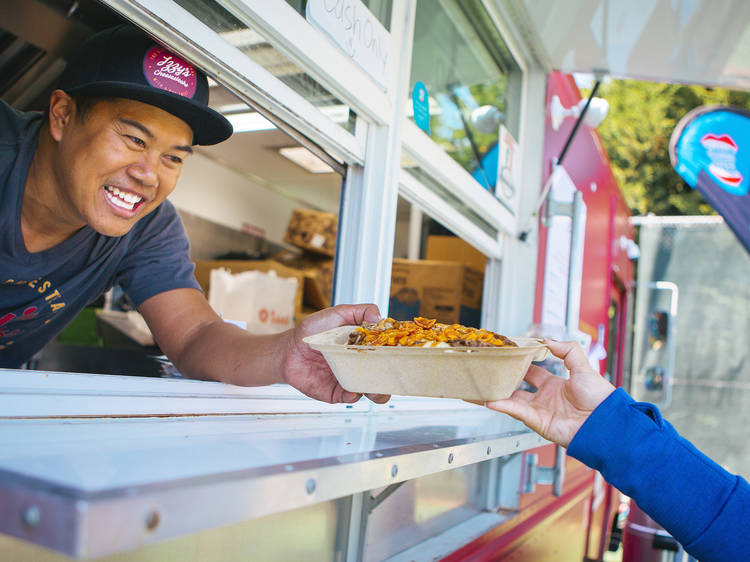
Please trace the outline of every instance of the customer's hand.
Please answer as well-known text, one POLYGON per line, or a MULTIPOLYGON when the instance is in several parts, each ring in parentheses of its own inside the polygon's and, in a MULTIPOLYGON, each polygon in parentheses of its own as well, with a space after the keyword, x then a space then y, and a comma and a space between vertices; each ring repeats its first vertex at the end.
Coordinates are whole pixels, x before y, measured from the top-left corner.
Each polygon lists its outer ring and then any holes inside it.
POLYGON ((535 387, 537 392, 530 392, 518 389, 509 398, 485 403, 487 407, 511 415, 545 438, 566 447, 591 413, 616 388, 592 369, 581 346, 575 342, 559 342, 548 340, 544 342, 554 355, 564 360, 564 364, 570 372, 570 378, 566 379, 553 375, 541 367, 532 365, 523 379, 535 387))
MULTIPOLYGON (((283 375, 284 381, 311 397, 330 403, 345 402, 349 403, 358 401, 362 394, 351 393, 342 388, 331 371, 328 364, 321 354, 302 341, 305 337, 344 325, 360 325, 362 321, 377 322, 380 318, 379 310, 375 304, 363 304, 361 305, 340 305, 320 311, 307 317, 296 329, 290 331, 283 364, 283 375)), ((391 396, 385 395, 373 394, 366 397, 377 403, 386 403, 391 396)))

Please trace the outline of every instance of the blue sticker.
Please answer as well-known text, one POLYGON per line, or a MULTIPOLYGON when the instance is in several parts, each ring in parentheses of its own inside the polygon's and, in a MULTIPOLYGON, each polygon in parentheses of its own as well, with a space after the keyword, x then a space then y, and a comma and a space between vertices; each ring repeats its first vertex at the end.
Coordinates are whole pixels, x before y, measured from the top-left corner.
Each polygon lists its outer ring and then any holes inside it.
POLYGON ((427 89, 423 82, 419 81, 414 86, 412 93, 412 99, 414 119, 417 126, 428 134, 430 134, 430 126, 429 99, 427 89))

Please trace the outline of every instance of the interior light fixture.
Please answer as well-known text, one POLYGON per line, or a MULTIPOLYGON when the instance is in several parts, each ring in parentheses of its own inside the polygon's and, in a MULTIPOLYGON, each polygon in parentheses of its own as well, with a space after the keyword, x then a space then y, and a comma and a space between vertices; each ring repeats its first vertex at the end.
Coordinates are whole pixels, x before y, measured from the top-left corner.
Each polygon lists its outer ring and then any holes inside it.
MULTIPOLYGON (((578 118, 586 103, 586 98, 581 99, 577 104, 567 108, 564 107, 559 97, 555 94, 550 103, 550 113, 553 129, 558 130, 565 118, 570 117, 578 118)), ((593 97, 583 120, 588 125, 593 128, 598 127, 607 115, 609 108, 608 102, 604 98, 593 97)))
POLYGON ((260 114, 256 112, 245 112, 224 115, 232 125, 235 133, 249 132, 254 131, 269 130, 276 129, 275 125, 260 114))
POLYGON ((279 149, 279 153, 283 156, 311 173, 317 174, 326 173, 335 173, 332 168, 305 147, 297 146, 299 147, 285 147, 279 149))

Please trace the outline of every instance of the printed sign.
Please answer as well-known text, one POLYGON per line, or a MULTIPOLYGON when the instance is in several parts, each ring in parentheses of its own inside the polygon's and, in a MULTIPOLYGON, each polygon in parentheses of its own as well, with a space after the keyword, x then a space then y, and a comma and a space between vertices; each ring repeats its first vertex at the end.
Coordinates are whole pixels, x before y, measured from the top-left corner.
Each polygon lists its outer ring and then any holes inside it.
POLYGON ((688 184, 699 191, 707 202, 721 215, 746 249, 750 252, 750 152, 750 112, 736 108, 724 106, 704 106, 689 112, 679 123, 672 135, 669 148, 672 165, 688 184))
POLYGON ((501 126, 498 139, 499 151, 498 158, 497 179, 495 187, 495 196, 514 216, 518 212, 520 177, 519 145, 510 132, 505 126, 501 126))
POLYGON ((368 9, 361 0, 307 0, 306 19, 325 33, 350 57, 372 77, 384 90, 388 90, 390 85, 390 34, 372 13, 368 9))
MULTIPOLYGON (((542 303, 542 324, 551 327, 566 327, 569 283, 573 284, 574 301, 571 307, 573 318, 579 318, 580 302, 580 289, 582 282, 582 263, 574 263, 572 274, 570 261, 573 221, 570 215, 554 215, 549 218, 544 273, 544 283, 542 303)), ((577 189, 572 180, 563 167, 558 166, 553 173, 554 177, 549 199, 559 203, 572 204, 577 189)), ((579 246, 575 250, 580 262, 583 255, 584 236, 577 237, 579 246)), ((585 229, 585 209, 577 225, 578 229, 585 229)), ((573 325, 577 326, 578 322, 574 320, 573 325)))
POLYGON ((412 93, 412 101, 414 120, 416 125, 421 129, 428 134, 430 134, 430 122, 429 99, 427 89, 423 82, 419 81, 414 85, 412 93))

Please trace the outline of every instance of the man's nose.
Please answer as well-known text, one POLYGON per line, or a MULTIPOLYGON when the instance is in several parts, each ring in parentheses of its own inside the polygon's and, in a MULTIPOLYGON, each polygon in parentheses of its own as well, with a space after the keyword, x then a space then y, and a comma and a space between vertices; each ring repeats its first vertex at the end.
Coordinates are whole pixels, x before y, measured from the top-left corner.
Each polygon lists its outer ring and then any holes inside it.
POLYGON ((158 175, 157 171, 158 165, 158 156, 143 152, 139 160, 131 165, 128 169, 128 174, 145 187, 156 187, 158 184, 158 175))

